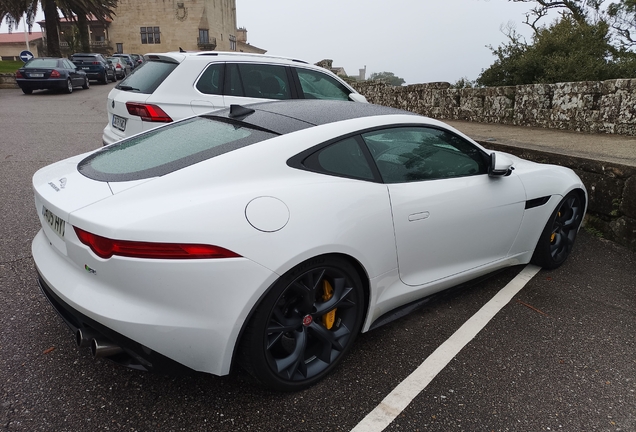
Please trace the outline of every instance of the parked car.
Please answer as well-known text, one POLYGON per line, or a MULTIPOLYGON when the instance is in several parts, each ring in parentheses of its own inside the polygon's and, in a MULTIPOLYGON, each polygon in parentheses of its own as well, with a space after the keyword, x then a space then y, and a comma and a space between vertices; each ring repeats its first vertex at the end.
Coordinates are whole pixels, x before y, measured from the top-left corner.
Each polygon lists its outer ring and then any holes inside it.
POLYGON ((130 66, 133 71, 137 66, 137 63, 131 54, 127 54, 117 53, 112 55, 114 56, 112 57, 118 57, 124 59, 130 66))
POLYGON ((74 88, 81 86, 85 89, 89 89, 89 80, 84 71, 80 70, 68 59, 51 57, 45 57, 41 58, 34 58, 29 61, 16 72, 16 82, 25 94, 32 94, 33 90, 44 89, 52 89, 63 90, 68 93, 72 93, 74 88))
POLYGON ((108 62, 103 55, 96 53, 76 53, 71 56, 72 62, 80 69, 84 71, 90 80, 95 80, 107 85, 109 80, 114 82, 117 80, 114 66, 108 62))
POLYGON ((137 67, 141 65, 144 61, 143 55, 137 54, 131 54, 132 57, 135 62, 135 67, 137 67))
POLYGON ((103 133, 103 141, 105 145, 165 123, 235 104, 246 104, 265 100, 304 99, 333 99, 366 102, 366 99, 336 75, 322 68, 297 60, 253 54, 214 52, 174 52, 159 54, 146 54, 144 63, 110 92, 108 98, 108 122, 103 133))
POLYGON ((199 371, 225 376, 237 362, 264 384, 277 390, 300 390, 327 376, 347 354, 357 335, 401 315, 391 312, 440 291, 506 267, 531 262, 550 269, 560 266, 570 254, 587 206, 587 192, 579 177, 569 168, 526 161, 508 154, 487 150, 460 132, 439 121, 387 107, 339 101, 296 100, 240 105, 175 122, 41 169, 33 177, 36 205, 42 228, 33 241, 32 251, 42 290, 75 334, 79 346, 91 345, 93 355, 107 357, 132 367, 151 369, 180 365, 199 371))
POLYGON ((107 60, 111 62, 115 70, 115 74, 117 79, 123 79, 131 73, 131 68, 123 58, 117 57, 108 57, 107 60))

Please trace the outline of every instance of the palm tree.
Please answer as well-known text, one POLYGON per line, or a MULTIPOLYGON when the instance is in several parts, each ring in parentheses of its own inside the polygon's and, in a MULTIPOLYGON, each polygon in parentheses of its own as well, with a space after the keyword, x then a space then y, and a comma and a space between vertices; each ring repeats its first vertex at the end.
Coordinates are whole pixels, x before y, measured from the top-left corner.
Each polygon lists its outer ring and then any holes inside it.
POLYGON ((47 55, 61 58, 61 51, 58 31, 60 23, 58 9, 66 19, 77 22, 81 41, 82 50, 90 51, 89 37, 87 29, 87 16, 93 14, 99 21, 111 18, 117 5, 118 0, 40 0, 0 0, 0 22, 5 20, 10 28, 17 25, 26 13, 26 24, 31 28, 40 3, 45 15, 45 26, 47 38, 47 55))

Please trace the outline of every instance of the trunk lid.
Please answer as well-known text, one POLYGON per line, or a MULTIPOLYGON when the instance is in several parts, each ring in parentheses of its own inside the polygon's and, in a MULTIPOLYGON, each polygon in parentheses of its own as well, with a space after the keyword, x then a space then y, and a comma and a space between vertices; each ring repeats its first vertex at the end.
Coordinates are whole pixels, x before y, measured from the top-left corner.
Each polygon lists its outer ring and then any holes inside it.
POLYGON ((66 256, 66 238, 70 229, 69 218, 72 212, 109 197, 113 195, 108 183, 89 179, 77 171, 77 163, 87 155, 80 155, 48 166, 39 170, 34 174, 32 182, 34 190, 36 209, 45 234, 50 242, 62 253, 66 256))

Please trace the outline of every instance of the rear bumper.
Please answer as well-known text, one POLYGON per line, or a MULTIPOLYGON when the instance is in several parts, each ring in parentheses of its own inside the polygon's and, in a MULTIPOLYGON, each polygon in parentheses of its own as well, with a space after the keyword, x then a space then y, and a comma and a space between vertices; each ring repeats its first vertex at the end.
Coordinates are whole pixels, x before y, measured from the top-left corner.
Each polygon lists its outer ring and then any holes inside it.
POLYGON ((124 136, 120 136, 115 133, 109 123, 103 130, 102 143, 105 146, 113 143, 116 142, 125 138, 124 136))
POLYGON ((106 71, 102 70, 100 71, 84 71, 89 80, 102 80, 106 71))
POLYGON ((22 89, 32 90, 47 89, 66 89, 67 85, 67 78, 61 78, 59 79, 16 79, 18 86, 22 89))
POLYGON ((229 373, 235 346, 243 324, 258 298, 278 278, 275 274, 249 260, 242 258, 227 260, 195 260, 198 262, 171 262, 167 260, 150 260, 119 258, 103 260, 95 256, 75 239, 66 239, 66 253, 51 243, 41 229, 32 242, 32 252, 43 292, 71 329, 86 329, 123 348, 132 362, 120 362, 132 367, 139 366, 149 370, 176 370, 174 362, 196 371, 222 375, 229 373), (74 260, 82 260, 79 266, 74 260))
POLYGON ((111 360, 130 368, 157 372, 182 373, 192 373, 191 369, 160 354, 118 333, 83 314, 70 306, 57 296, 45 281, 36 266, 38 281, 41 291, 58 314, 62 318, 74 335, 80 330, 102 340, 106 340, 122 348, 126 354, 118 354, 108 358, 111 360))

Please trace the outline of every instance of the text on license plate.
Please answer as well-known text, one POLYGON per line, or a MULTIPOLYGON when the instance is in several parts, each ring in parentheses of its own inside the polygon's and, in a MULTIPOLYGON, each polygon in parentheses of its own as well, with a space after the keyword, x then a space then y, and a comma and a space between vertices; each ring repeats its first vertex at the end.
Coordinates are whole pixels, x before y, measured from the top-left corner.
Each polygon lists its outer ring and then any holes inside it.
POLYGON ((42 73, 32 73, 28 76, 35 78, 41 78, 45 75, 42 73))
POLYGON ((64 237, 65 229, 65 221, 47 209, 43 205, 42 210, 42 214, 44 219, 48 224, 54 232, 62 238, 64 237))
POLYGON ((116 115, 113 115, 112 123, 113 127, 122 131, 125 131, 127 119, 116 115))
POLYGON ((82 70, 90 70, 90 67, 81 67, 82 70))

